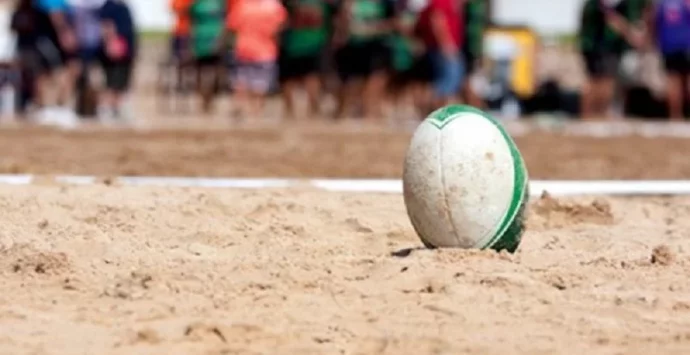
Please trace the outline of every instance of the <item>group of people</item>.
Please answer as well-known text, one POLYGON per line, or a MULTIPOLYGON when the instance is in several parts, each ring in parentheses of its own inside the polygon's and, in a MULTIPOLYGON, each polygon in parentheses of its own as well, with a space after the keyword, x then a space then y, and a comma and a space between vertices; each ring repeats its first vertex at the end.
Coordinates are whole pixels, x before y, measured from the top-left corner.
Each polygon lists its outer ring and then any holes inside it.
POLYGON ((322 96, 329 73, 339 80, 335 117, 352 116, 355 106, 361 110, 357 115, 370 118, 382 117, 382 106, 391 92, 414 101, 420 110, 428 110, 463 96, 472 101, 464 83, 480 58, 483 30, 487 20, 485 0, 171 0, 171 7, 177 17, 171 49, 180 70, 196 70, 202 111, 211 111, 217 94, 218 80, 229 80, 236 115, 254 117, 262 115, 263 101, 274 88, 279 87, 286 117, 314 117, 323 115, 322 96), (296 112, 294 94, 302 88, 308 95, 308 112, 296 112))
POLYGON ((690 95, 688 84, 690 76, 690 1, 684 0, 586 0, 583 7, 579 37, 580 48, 589 80, 582 91, 581 112, 582 117, 606 117, 616 113, 610 109, 615 94, 616 82, 623 55, 631 51, 639 53, 657 51, 661 56, 665 73, 666 88, 665 92, 668 115, 673 120, 683 120, 685 110, 688 106, 690 95))
MULTIPOLYGON (((281 93, 286 118, 324 116, 323 93, 331 89, 330 79, 336 80, 334 117, 357 116, 372 118, 383 117, 384 102, 412 103, 422 118, 426 112, 447 103, 461 101, 480 107, 485 103, 467 82, 482 60, 485 29, 489 22, 490 1, 480 0, 169 0, 176 20, 171 43, 171 54, 180 72, 194 71, 202 111, 212 112, 222 82, 230 83, 234 114, 244 117, 262 117, 265 98, 276 89, 281 93), (303 89, 307 95, 307 112, 296 112, 295 94, 303 89)), ((22 102, 32 103, 26 111, 39 122, 72 125, 79 121, 74 109, 90 88, 89 73, 93 64, 100 64, 105 75, 105 87, 98 95, 96 115, 103 120, 129 119, 124 98, 129 89, 138 50, 137 31, 126 0, 17 0, 10 24, 17 37, 17 60, 22 66, 22 102)), ((666 74, 666 105, 671 119, 682 119, 689 105, 690 51, 690 0, 584 0, 578 42, 588 80, 581 91, 580 115, 586 117, 610 116, 622 57, 627 52, 659 51, 666 74)))
POLYGON ((16 61, 19 65, 21 74, 20 111, 39 123, 74 127, 78 122, 77 108, 80 100, 84 100, 90 87, 90 70, 94 64, 100 64, 105 75, 105 88, 97 95, 97 116, 103 120, 125 120, 129 117, 124 105, 124 96, 128 91, 137 52, 137 33, 129 7, 124 0, 17 0, 11 18, 11 28, 16 38, 16 61))

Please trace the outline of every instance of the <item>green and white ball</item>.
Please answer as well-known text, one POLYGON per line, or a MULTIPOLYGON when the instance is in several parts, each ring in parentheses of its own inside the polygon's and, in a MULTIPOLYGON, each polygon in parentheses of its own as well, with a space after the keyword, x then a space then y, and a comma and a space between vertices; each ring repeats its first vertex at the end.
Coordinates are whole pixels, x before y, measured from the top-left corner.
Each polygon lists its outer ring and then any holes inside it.
POLYGON ((514 142, 499 122, 485 112, 469 106, 451 105, 439 109, 429 115, 419 126, 413 136, 405 160, 403 178, 404 198, 408 214, 417 233, 427 247, 488 248, 513 252, 518 248, 524 228, 523 216, 528 197, 528 174, 522 157, 514 142))

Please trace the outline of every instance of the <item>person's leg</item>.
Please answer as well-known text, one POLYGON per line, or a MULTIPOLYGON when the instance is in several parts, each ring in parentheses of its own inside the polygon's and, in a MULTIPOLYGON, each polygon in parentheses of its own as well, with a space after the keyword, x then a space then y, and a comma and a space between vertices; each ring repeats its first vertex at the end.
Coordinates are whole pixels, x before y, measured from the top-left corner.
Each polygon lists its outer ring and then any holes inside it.
POLYGON ((340 81, 340 85, 338 89, 336 100, 336 108, 333 116, 337 119, 341 119, 345 117, 351 107, 357 90, 356 82, 357 76, 356 69, 356 65, 360 58, 353 57, 354 53, 351 47, 347 46, 338 50, 335 55, 337 70, 340 81))
POLYGON ((462 84, 461 97, 462 100, 469 105, 480 109, 484 107, 484 103, 476 92, 472 84, 472 79, 480 68, 477 68, 478 64, 478 59, 470 55, 465 55, 464 65, 465 69, 464 74, 464 79, 462 84))
POLYGON ((57 100, 57 104, 64 110, 74 112, 73 105, 75 97, 75 90, 77 82, 82 73, 82 71, 86 69, 82 62, 76 53, 72 54, 68 53, 64 55, 66 66, 60 70, 58 77, 58 82, 59 88, 57 100))
POLYGON ((114 66, 115 64, 107 60, 103 60, 102 65, 105 78, 105 86, 99 96, 99 102, 97 112, 97 116, 100 121, 105 123, 115 119, 115 99, 114 88, 113 90, 116 75, 114 66))
POLYGON ((214 56, 209 57, 199 58, 199 73, 198 71, 199 79, 199 92, 201 103, 201 109, 204 114, 212 114, 218 76, 218 58, 214 56))
POLYGON ((318 118, 321 113, 321 96, 322 92, 321 69, 321 54, 314 54, 314 55, 307 57, 304 64, 304 84, 308 99, 308 111, 307 116, 311 118, 318 118))
POLYGON ((601 98, 601 117, 608 119, 613 119, 620 114, 614 104, 616 100, 616 96, 618 87, 618 76, 620 57, 614 54, 609 53, 603 56, 603 74, 598 83, 600 91, 599 97, 601 98))
POLYGON ((234 71, 232 82, 235 102, 236 102, 235 113, 234 111, 235 118, 245 119, 250 111, 250 106, 251 104, 249 95, 250 71, 251 71, 250 64, 242 61, 236 61, 234 71))
POLYGON ((294 95, 299 85, 298 79, 295 73, 295 60, 284 53, 281 53, 279 60, 279 81, 281 85, 281 96, 283 101, 284 117, 290 119, 295 119, 294 95))
POLYGON ((35 60, 38 65, 34 83, 35 103, 38 109, 39 120, 48 122, 52 120, 52 112, 51 107, 56 103, 51 98, 53 82, 56 74, 63 65, 61 54, 56 44, 47 38, 42 37, 35 40, 32 50, 35 60))
POLYGON ((391 57, 388 49, 383 42, 376 41, 363 48, 361 55, 365 61, 362 68, 362 73, 365 78, 363 95, 362 100, 363 105, 364 117, 368 119, 378 119, 382 117, 382 103, 384 100, 384 95, 391 65, 391 57))
POLYGON ((263 118, 264 97, 268 92, 270 88, 273 63, 267 63, 257 62, 251 64, 249 83, 249 112, 253 119, 258 119, 263 118))
POLYGON ((674 73, 669 72, 667 75, 667 101, 669 112, 669 116, 671 120, 683 120, 683 84, 681 75, 674 73))
POLYGON ((118 63, 115 68, 114 77, 114 81, 112 86, 113 94, 113 105, 116 117, 125 121, 130 121, 132 118, 127 110, 125 106, 125 100, 130 88, 133 68, 133 64, 130 60, 126 62, 118 63))
POLYGON ((664 66, 666 74, 666 84, 667 102, 669 113, 670 120, 678 120, 683 118, 683 98, 684 94, 682 73, 684 57, 684 54, 680 53, 672 53, 663 56, 664 66))
POLYGON ((597 114, 600 118, 611 118, 612 109, 612 105, 614 100, 616 87, 616 78, 609 76, 603 76, 597 80, 598 95, 597 97, 599 98, 597 114))
POLYGON ((586 80, 581 90, 580 113, 581 117, 586 120, 594 118, 597 113, 600 100, 598 99, 601 92, 601 87, 599 80, 602 74, 602 69, 601 56, 591 53, 583 53, 582 56, 585 67, 586 75, 586 80))
POLYGON ((462 68, 461 67, 461 62, 458 57, 449 57, 438 51, 432 51, 432 63, 434 70, 434 79, 433 86, 436 106, 443 106, 449 104, 458 91, 460 84, 462 68))

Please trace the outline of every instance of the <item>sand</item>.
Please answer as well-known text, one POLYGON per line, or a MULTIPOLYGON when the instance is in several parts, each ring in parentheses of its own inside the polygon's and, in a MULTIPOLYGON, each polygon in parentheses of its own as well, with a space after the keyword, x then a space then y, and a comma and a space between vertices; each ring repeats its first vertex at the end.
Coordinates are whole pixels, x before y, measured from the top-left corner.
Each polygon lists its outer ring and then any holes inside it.
POLYGON ((408 221, 400 195, 346 194, 299 190, 236 191, 203 189, 36 185, 32 186, 0 186, 0 287, 0 354, 448 354, 687 354, 690 350, 690 240, 690 198, 541 198, 531 202, 524 241, 516 254, 455 250, 423 250, 408 221))
MULTIPOLYGON (((0 186, 0 287, 0 354, 412 354, 679 354, 690 354, 690 240, 690 198, 541 198, 530 203, 524 241, 516 254, 476 251, 423 249, 407 219, 401 195, 330 193, 306 190, 223 190, 108 186, 60 186, 40 178, 35 186, 0 186)), ((311 127, 297 124, 215 129, 198 120, 195 127, 124 130, 87 127, 73 132, 24 127, 0 129, 0 173, 81 174, 108 177, 120 175, 171 176, 399 178, 411 132, 343 125, 311 127)), ((534 132, 515 136, 533 179, 686 179, 690 177, 690 139, 627 135, 603 138, 534 132)))
MULTIPOLYGON (((390 130, 345 128, 331 125, 298 125, 289 123, 254 129, 189 129, 119 130, 107 129, 71 132, 31 128, 0 130, 0 173, 70 174, 176 176, 255 177, 323 177, 358 178, 399 178, 402 173, 402 163, 410 138, 410 133, 390 130)), ((627 136, 601 138, 537 132, 515 137, 525 159, 532 179, 690 179, 690 138, 627 136)), ((190 120, 197 125, 205 126, 201 120, 190 120)))

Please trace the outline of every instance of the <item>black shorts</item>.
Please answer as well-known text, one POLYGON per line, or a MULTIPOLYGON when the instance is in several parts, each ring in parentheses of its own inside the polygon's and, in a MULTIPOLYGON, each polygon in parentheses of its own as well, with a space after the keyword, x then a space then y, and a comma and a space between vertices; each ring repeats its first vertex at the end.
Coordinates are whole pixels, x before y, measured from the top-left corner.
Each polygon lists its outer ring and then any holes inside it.
POLYGON ((174 35, 171 40, 170 47, 171 45, 170 51, 171 49, 171 56, 176 60, 180 61, 184 59, 184 55, 189 45, 189 38, 186 36, 178 35, 174 35))
POLYGON ((130 87, 133 68, 133 61, 112 62, 107 60, 103 62, 103 66, 105 77, 105 82, 107 89, 117 92, 126 92, 130 87))
POLYGON ((690 52, 674 52, 676 53, 665 54, 663 55, 664 67, 666 72, 668 73, 685 75, 690 74, 690 52))
POLYGON ((391 66, 391 52, 389 47, 382 41, 373 41, 360 44, 349 44, 336 51, 335 56, 335 60, 339 76, 342 81, 346 81, 357 78, 365 78, 376 72, 388 70, 391 66))
POLYGON ((282 82, 294 79, 300 79, 312 74, 316 74, 320 73, 322 66, 322 58, 320 53, 311 55, 297 56, 291 56, 281 53, 278 64, 279 64, 279 77, 281 82, 282 82))
POLYGON ((198 69, 207 68, 218 67, 221 63, 221 56, 219 55, 209 55, 207 56, 200 56, 196 58, 195 59, 195 64, 198 69))
POLYGON ((30 68, 35 73, 39 74, 50 73, 64 66, 66 62, 67 56, 54 41, 48 38, 44 37, 35 40, 33 45, 24 47, 19 49, 19 55, 20 59, 25 66, 30 68))
POLYGON ((620 56, 612 53, 605 53, 589 52, 587 53, 583 53, 583 57, 585 65, 586 71, 589 77, 597 78, 608 77, 613 77, 617 75, 620 60, 620 56))
POLYGON ((404 71, 395 73, 392 78, 391 84, 395 86, 399 85, 402 86, 413 83, 424 83, 432 81, 433 75, 429 59, 427 55, 421 55, 414 58, 414 62, 410 68, 404 71))

